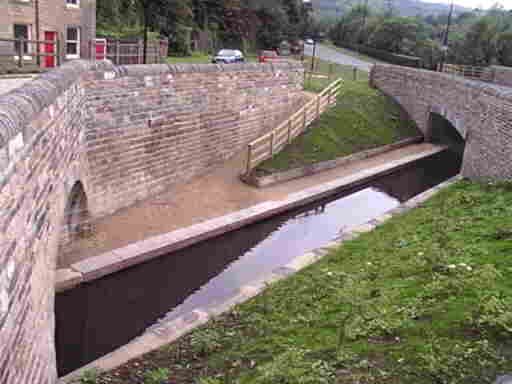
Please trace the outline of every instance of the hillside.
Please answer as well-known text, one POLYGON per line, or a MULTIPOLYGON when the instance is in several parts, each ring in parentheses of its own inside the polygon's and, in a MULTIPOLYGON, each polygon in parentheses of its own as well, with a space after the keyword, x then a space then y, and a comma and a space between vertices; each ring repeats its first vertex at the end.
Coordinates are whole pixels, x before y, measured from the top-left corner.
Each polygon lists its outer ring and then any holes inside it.
MULTIPOLYGON (((393 0, 393 5, 398 14, 405 16, 410 16, 423 15, 421 16, 447 14, 449 11, 449 5, 440 3, 430 3, 417 0, 393 0)), ((313 0, 313 5, 314 9, 324 15, 335 16, 339 16, 349 9, 353 6, 359 4, 360 0, 313 0)), ((384 9, 385 0, 369 0, 369 5, 376 8, 384 9)), ((454 11, 455 15, 469 11, 471 9, 456 5, 455 4, 454 11)))

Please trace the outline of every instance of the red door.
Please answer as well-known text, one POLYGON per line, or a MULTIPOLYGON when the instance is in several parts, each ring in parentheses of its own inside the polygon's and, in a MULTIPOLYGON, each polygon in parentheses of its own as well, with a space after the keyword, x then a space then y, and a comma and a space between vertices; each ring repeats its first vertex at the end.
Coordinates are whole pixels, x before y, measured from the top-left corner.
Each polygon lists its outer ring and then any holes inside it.
POLYGON ((95 42, 96 60, 105 60, 106 58, 106 52, 107 46, 106 39, 96 39, 95 42))
MULTIPOLYGON (((49 42, 44 44, 44 52, 47 54, 54 54, 56 51, 56 43, 51 43, 50 44, 49 42)), ((47 68, 51 68, 55 67, 56 60, 56 56, 45 56, 45 67, 47 68)), ((56 42, 57 38, 57 33, 55 32, 46 31, 44 35, 44 40, 49 41, 54 41, 56 42)))

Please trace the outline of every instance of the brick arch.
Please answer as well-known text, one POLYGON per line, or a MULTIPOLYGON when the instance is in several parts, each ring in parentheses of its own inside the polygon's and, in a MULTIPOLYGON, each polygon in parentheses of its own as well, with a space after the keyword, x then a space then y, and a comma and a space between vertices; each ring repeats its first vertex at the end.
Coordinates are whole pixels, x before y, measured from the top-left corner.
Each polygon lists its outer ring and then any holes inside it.
POLYGON ((65 248, 67 244, 73 241, 90 236, 92 234, 91 215, 89 209, 88 198, 83 184, 80 180, 74 181, 74 183, 68 195, 64 211, 60 239, 59 259, 57 262, 59 268, 62 261, 62 254, 65 253, 65 248))

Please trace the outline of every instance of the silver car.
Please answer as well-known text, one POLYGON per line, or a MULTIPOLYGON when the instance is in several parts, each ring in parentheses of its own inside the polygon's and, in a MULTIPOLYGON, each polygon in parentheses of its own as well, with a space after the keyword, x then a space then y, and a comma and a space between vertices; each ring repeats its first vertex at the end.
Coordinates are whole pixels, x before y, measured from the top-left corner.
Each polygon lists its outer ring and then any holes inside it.
POLYGON ((212 63, 221 64, 227 64, 231 63, 244 62, 245 60, 243 55, 241 51, 237 50, 226 49, 222 49, 213 57, 212 62, 212 63))

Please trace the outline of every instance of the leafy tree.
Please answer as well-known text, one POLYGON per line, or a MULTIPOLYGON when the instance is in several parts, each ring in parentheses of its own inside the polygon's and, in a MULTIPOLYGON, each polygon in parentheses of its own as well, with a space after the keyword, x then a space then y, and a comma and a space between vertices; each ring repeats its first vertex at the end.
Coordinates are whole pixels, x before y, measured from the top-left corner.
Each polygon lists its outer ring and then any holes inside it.
POLYGON ((404 17, 393 17, 384 20, 384 21, 375 32, 372 36, 371 43, 376 48, 386 50, 395 53, 401 53, 404 41, 407 40, 416 41, 416 33, 418 29, 418 25, 414 18, 404 17))
POLYGON ((502 65, 508 66, 512 66, 512 30, 502 33, 497 37, 496 46, 496 54, 498 63, 502 65))

